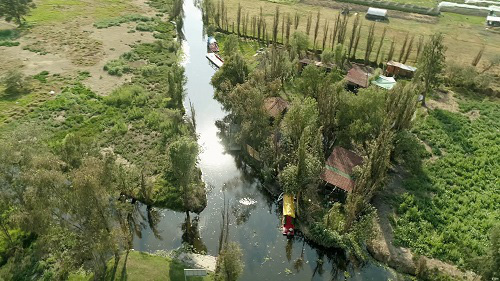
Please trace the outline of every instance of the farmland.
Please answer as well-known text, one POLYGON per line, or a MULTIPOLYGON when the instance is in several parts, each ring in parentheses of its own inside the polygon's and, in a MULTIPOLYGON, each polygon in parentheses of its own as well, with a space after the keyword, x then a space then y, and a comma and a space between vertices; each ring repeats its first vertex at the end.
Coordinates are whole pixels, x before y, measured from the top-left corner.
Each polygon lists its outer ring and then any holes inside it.
MULTIPOLYGON (((485 29, 485 17, 467 16, 449 13, 444 13, 438 17, 427 16, 403 13, 405 18, 391 17, 391 11, 389 11, 389 23, 376 23, 376 37, 380 38, 384 28, 387 28, 384 46, 382 50, 387 55, 391 40, 396 40, 396 54, 400 50, 403 40, 407 33, 416 37, 420 35, 427 36, 439 31, 445 35, 445 43, 448 48, 447 57, 451 60, 465 64, 470 63, 481 47, 485 46, 484 60, 491 59, 496 54, 500 53, 500 36, 485 29)), ((245 1, 229 0, 223 2, 227 4, 229 25, 236 20, 236 13, 239 2, 241 6, 243 15, 249 14, 249 16, 259 15, 261 6, 268 25, 272 26, 273 16, 276 8, 278 7, 282 16, 288 14, 293 18, 296 12, 300 17, 298 31, 306 32, 306 23, 308 15, 312 14, 313 20, 312 27, 314 31, 317 12, 321 13, 319 32, 322 36, 326 20, 328 21, 330 33, 333 29, 334 23, 342 4, 335 7, 329 7, 331 1, 307 1, 291 5, 280 5, 267 1, 245 1)), ((361 31, 361 39, 359 51, 360 55, 366 46, 366 36, 370 21, 364 21, 361 31)), ((353 13, 359 11, 363 18, 368 7, 351 5, 358 9, 351 13, 351 19, 353 13)), ((352 24, 350 19, 347 34, 351 33, 352 24)), ((410 56, 409 62, 414 63, 415 53, 410 56)), ((310 42, 313 38, 311 31, 310 42)))
POLYGON ((497 144, 499 140, 498 125, 500 106, 497 100, 491 100, 472 94, 460 96, 458 113, 442 109, 436 109, 426 114, 421 114, 415 124, 414 133, 431 148, 433 157, 426 160, 420 172, 407 179, 403 184, 407 192, 398 199, 395 235, 397 244, 409 247, 418 253, 453 262, 461 266, 470 266, 471 257, 486 254, 489 231, 500 219, 498 186, 499 164, 497 160, 500 156, 497 144))

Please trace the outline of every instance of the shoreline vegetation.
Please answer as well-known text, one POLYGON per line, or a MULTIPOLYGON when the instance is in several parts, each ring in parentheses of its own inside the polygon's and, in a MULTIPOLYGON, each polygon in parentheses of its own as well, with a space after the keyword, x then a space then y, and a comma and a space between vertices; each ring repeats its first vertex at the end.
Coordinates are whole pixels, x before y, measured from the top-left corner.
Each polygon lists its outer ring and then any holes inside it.
MULTIPOLYGON (((8 72, 1 98, 8 105, 36 92, 61 87, 61 91, 43 99, 23 114, 2 118, 0 154, 0 206, 0 279, 10 280, 41 279, 66 279, 77 269, 82 268, 92 274, 94 280, 115 279, 118 269, 126 271, 123 262, 130 255, 129 271, 133 271, 135 261, 142 253, 130 252, 133 239, 149 226, 156 237, 160 237, 156 226, 160 219, 159 207, 182 212, 201 212, 207 204, 204 184, 201 179, 201 171, 196 165, 199 148, 196 139, 194 124, 184 118, 185 75, 179 63, 181 49, 178 36, 182 36, 182 1, 153 0, 149 3, 157 12, 156 17, 136 16, 111 19, 103 16, 95 22, 95 28, 103 29, 129 22, 137 22, 136 30, 153 33, 155 40, 150 43, 135 42, 129 51, 104 66, 109 75, 128 75, 128 81, 111 92, 100 96, 82 83, 91 76, 88 72, 80 72, 75 76, 55 74, 45 71, 34 76, 26 76, 14 70, 8 72), (140 205, 146 205, 146 214, 141 214, 140 205), (111 254, 115 261, 107 262, 111 254), (110 267, 114 277, 110 277, 110 267)), ((170 261, 173 281, 183 274, 179 262, 170 261)), ((144 266, 160 262, 150 259, 144 266)))
MULTIPOLYGON (((476 144, 498 140, 498 132, 487 133, 480 123, 498 120, 499 116, 488 114, 498 108, 498 85, 493 81, 497 70, 487 67, 482 71, 474 60, 472 67, 446 61, 436 74, 442 76, 432 91, 423 87, 424 79, 400 79, 394 89, 387 91, 371 86, 354 94, 347 91, 344 77, 352 62, 381 66, 386 61, 384 55, 378 56, 385 37, 377 38, 370 30, 362 57, 359 53, 359 32, 349 33, 340 13, 331 35, 317 32, 323 23, 319 12, 303 21, 280 11, 281 5, 277 5, 273 14, 266 13, 272 24, 262 14, 251 15, 239 5, 228 13, 227 1, 204 1, 204 18, 208 34, 219 39, 225 63, 212 78, 215 95, 229 113, 218 125, 222 128, 237 125, 237 132, 226 136, 228 142, 252 148, 252 153, 245 156, 246 162, 259 171, 262 180, 271 184, 278 183, 283 192, 295 195, 297 202, 297 216, 307 238, 324 247, 344 248, 352 257, 362 260, 367 258, 366 243, 374 239, 374 227, 379 225, 376 213, 389 217, 384 219, 394 240, 387 244, 411 248, 409 258, 383 253, 373 255, 383 262, 423 280, 474 279, 478 277, 468 269, 486 276, 496 276, 497 270, 478 264, 479 260, 489 260, 489 265, 496 267, 492 260, 496 246, 495 225, 498 221, 494 180, 498 175, 487 165, 465 167, 468 156, 473 152, 478 161, 491 161, 481 151, 494 145, 460 147, 473 132, 471 121, 478 127, 476 144), (350 149, 363 157, 364 163, 355 170, 356 188, 346 196, 327 201, 319 177, 325 161, 334 145, 350 149), (458 163, 468 172, 468 177, 478 177, 477 186, 472 189, 465 176, 452 184, 456 190, 451 192, 443 182, 446 177, 438 168, 447 165, 448 175, 465 173, 447 161, 458 163), (265 111, 266 99, 282 98, 289 106, 277 116, 265 111), (304 58, 334 65, 330 72, 313 64, 300 68, 298 61, 304 58), (375 193, 390 206, 388 212, 382 213, 372 207, 375 193), (384 186, 401 173, 404 178, 395 191, 384 186), (430 94, 428 103, 421 107, 417 107, 417 96, 423 92, 430 94), (478 195, 482 198, 479 205, 457 207, 465 200, 474 200, 478 195), (482 214, 480 230, 474 218, 464 219, 463 214, 482 214), (459 108, 446 108, 443 96, 450 96, 459 108), (450 126, 461 130, 464 140, 452 135, 450 126), (307 24, 306 33, 297 30, 298 23, 307 24), (482 120, 466 118, 470 114, 478 114, 482 120), (455 149, 442 153, 446 143, 455 149), (424 256, 451 262, 454 266, 424 256), (457 223, 457 213, 462 215, 457 223)), ((399 55, 400 62, 416 53, 417 67, 425 69, 424 60, 417 58, 429 54, 431 43, 443 35, 434 35, 433 40, 420 41, 415 49, 415 38, 407 35, 399 55)), ((390 48, 388 60, 397 59, 394 44, 390 48)), ((375 71, 373 80, 382 72, 375 71)), ((354 31, 361 27, 354 22, 354 31)), ((498 155, 494 148, 489 155, 498 155)), ((381 250, 371 246, 372 251, 381 250)))
MULTIPOLYGON (((499 173, 499 90, 500 38, 482 27, 483 18, 444 13, 440 18, 396 12, 388 23, 365 21, 362 13, 342 15, 335 4, 322 1, 267 1, 205 0, 200 3, 206 33, 217 37, 225 63, 212 78, 216 98, 229 114, 217 123, 225 142, 245 148, 241 156, 277 194, 283 192, 295 196, 298 224, 306 238, 323 247, 342 250, 353 264, 361 264, 372 257, 418 280, 471 280, 500 278, 499 173), (327 160, 335 148, 347 149, 362 158, 362 163, 343 176, 356 182, 348 193, 324 184, 321 178, 327 160), (369 84, 383 73, 384 64, 392 59, 418 67, 414 79, 397 77, 397 85, 389 91, 369 84), (355 63, 372 73, 366 88, 349 85, 344 76, 355 63), (277 114, 266 109, 270 98, 286 105, 277 114), (326 68, 298 63, 304 59, 321 62, 326 68), (224 128, 237 128, 229 133, 224 128)), ((185 79, 183 67, 179 65, 183 22, 182 0, 149 0, 148 13, 125 1, 105 0, 87 5, 70 1, 63 12, 53 13, 58 0, 45 0, 28 15, 25 27, 0 32, 0 48, 47 56, 60 64, 72 63, 72 72, 59 71, 63 66, 28 74, 15 70, 19 65, 10 61, 0 83, 0 280, 113 280, 124 277, 142 279, 144 270, 178 281, 185 266, 179 260, 133 251, 133 241, 147 226, 157 238, 162 207, 187 214, 185 224, 191 224, 189 213, 200 213, 207 205, 206 191, 197 162, 199 150, 194 119, 189 119, 183 106, 185 79), (123 33, 138 34, 118 56, 106 57, 105 52, 114 52, 115 45, 108 50, 88 33, 118 27, 123 33), (109 79, 118 87, 99 93, 88 85, 109 79), (59 30, 40 40, 27 37, 56 25, 59 30), (96 78, 86 67, 98 65, 104 74, 96 78), (93 31, 74 29, 79 22, 68 19, 80 19, 93 31), (66 57, 56 54, 69 51, 66 57)), ((236 280, 243 270, 242 254, 237 244, 229 242, 229 210, 224 209, 216 273, 202 280, 236 280)), ((46 65, 35 59, 31 65, 46 65)), ((22 25, 22 16, 13 17, 22 25)))

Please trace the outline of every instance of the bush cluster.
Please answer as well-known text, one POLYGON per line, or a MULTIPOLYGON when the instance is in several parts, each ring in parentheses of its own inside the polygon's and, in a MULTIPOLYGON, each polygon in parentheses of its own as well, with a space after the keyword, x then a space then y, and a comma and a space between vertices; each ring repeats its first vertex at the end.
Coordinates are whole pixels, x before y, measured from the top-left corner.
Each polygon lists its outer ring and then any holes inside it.
POLYGON ((123 23, 132 22, 147 22, 152 21, 152 19, 146 16, 135 14, 130 14, 132 15, 127 15, 108 19, 102 20, 98 22, 95 23, 94 26, 99 29, 106 28, 114 26, 119 26, 123 23))

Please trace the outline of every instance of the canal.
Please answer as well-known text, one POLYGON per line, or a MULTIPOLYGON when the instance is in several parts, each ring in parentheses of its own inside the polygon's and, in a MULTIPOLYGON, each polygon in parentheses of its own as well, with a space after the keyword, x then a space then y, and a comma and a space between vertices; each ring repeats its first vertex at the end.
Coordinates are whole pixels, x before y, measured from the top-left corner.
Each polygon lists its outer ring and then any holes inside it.
POLYGON ((215 123, 227 114, 219 103, 213 99, 213 89, 209 81, 215 72, 205 57, 206 53, 206 38, 203 33, 203 25, 201 13, 192 0, 184 0, 184 46, 185 58, 183 63, 187 80, 186 90, 187 94, 185 105, 189 110, 189 101, 195 106, 196 128, 199 144, 202 150, 199 156, 199 163, 204 181, 207 187, 207 208, 198 216, 192 215, 187 219, 185 213, 174 212, 166 209, 161 211, 162 219, 158 226, 161 236, 159 240, 148 228, 143 232, 143 236, 134 240, 134 250, 153 252, 160 250, 170 250, 180 247, 184 241, 198 249, 212 255, 217 254, 224 202, 228 202, 230 214, 230 240, 239 243, 243 253, 245 266, 241 280, 353 280, 386 280, 394 277, 390 270, 370 262, 361 267, 352 265, 342 253, 323 250, 310 244, 299 237, 289 240, 281 234, 281 222, 279 206, 260 184, 258 180, 250 175, 247 168, 234 155, 227 153, 218 133, 215 123))

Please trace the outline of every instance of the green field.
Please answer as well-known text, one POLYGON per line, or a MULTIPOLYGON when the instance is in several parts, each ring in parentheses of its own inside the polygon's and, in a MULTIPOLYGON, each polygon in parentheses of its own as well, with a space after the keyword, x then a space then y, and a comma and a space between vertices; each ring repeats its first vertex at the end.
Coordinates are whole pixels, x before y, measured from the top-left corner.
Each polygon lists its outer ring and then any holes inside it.
POLYGON ((28 24, 50 24, 56 22, 63 22, 68 21, 77 17, 91 17, 97 19, 101 19, 115 17, 125 11, 129 11, 133 10, 132 7, 128 1, 120 0, 103 0, 95 4, 90 4, 84 1, 70 0, 45 0, 36 2, 37 8, 32 11, 30 15, 26 17, 28 24))
POLYGON ((498 187, 500 175, 500 149, 498 145, 500 141, 500 103, 496 100, 484 99, 470 94, 464 96, 458 101, 460 112, 452 112, 440 109, 431 110, 428 115, 420 115, 415 124, 414 133, 432 148, 433 157, 425 161, 421 172, 406 180, 403 185, 407 192, 398 198, 397 215, 395 222, 395 235, 397 244, 411 248, 417 253, 452 262, 460 266, 469 267, 471 258, 486 254, 489 241, 489 231, 495 223, 500 222, 500 195, 498 187))
MULTIPOLYGON (((157 256, 135 251, 130 251, 125 268, 124 265, 125 256, 122 256, 113 279, 112 269, 114 260, 110 260, 108 264, 109 266, 107 274, 106 281, 120 280, 137 281, 143 280, 158 281, 173 281, 184 280, 184 269, 189 267, 175 260, 169 258, 157 256)), ((87 275, 84 273, 74 273, 69 277, 68 281, 88 281, 92 280, 92 276, 87 275)), ((189 280, 198 281, 204 280, 205 281, 213 280, 212 276, 210 275, 204 278, 198 277, 190 277, 189 280)))

